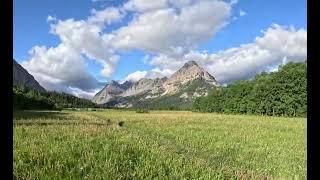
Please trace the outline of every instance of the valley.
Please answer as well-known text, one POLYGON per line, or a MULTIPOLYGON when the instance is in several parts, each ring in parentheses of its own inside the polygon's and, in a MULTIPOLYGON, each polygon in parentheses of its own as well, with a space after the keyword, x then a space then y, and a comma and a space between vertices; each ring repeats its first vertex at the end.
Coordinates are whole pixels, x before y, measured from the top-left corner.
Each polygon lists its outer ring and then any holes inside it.
POLYGON ((12 105, 4 99, 5 107, 13 109, 12 119, 2 126, 9 131, 4 131, 10 150, 3 163, 10 162, 4 170, 12 175, 1 179, 28 180, 71 179, 98 180, 168 179, 237 180, 306 179, 313 170, 307 172, 307 158, 313 157, 307 150, 307 137, 315 138, 308 133, 316 126, 309 124, 307 134, 307 119, 315 118, 310 111, 316 109, 308 107, 308 102, 319 102, 309 96, 307 89, 314 93, 316 89, 308 87, 310 80, 315 78, 306 72, 314 64, 307 62, 315 60, 307 55, 307 3, 303 1, 249 1, 227 0, 136 0, 38 1, 13 1, 13 27, 12 58, 2 59, 12 66, 12 79, 7 77, 12 85, 12 91, 3 95, 12 97, 12 105))
POLYGON ((33 179, 37 177, 44 179, 104 179, 108 177, 112 179, 208 179, 306 179, 306 118, 293 118, 245 115, 231 115, 211 113, 198 113, 186 111, 151 111, 147 113, 138 113, 134 111, 122 110, 72 111, 64 110, 60 112, 54 111, 18 111, 14 117, 14 176, 18 179, 33 179))

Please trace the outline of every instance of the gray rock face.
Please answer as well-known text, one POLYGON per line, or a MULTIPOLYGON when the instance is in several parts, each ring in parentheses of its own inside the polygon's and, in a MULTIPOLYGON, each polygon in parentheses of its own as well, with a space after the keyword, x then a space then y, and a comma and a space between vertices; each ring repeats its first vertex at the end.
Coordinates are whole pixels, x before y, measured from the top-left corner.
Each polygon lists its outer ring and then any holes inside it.
POLYGON ((39 91, 46 91, 34 78, 31 74, 30 75, 26 69, 25 69, 18 63, 13 59, 13 85, 25 86, 39 91))
POLYGON ((103 104, 112 100, 116 97, 118 96, 126 90, 125 87, 127 86, 123 84, 119 84, 119 83, 115 81, 111 81, 111 83, 107 84, 104 88, 95 95, 92 100, 93 102, 99 104, 103 104))
POLYGON ((220 85, 211 74, 210 74, 201 67, 194 61, 190 61, 186 63, 185 63, 183 67, 181 68, 176 72, 163 84, 165 91, 162 95, 168 94, 172 94, 178 91, 180 86, 185 84, 196 79, 203 79, 205 82, 214 86, 218 86, 220 85))
POLYGON ((132 96, 142 93, 145 93, 153 91, 155 94, 162 85, 165 79, 155 78, 157 79, 151 79, 143 78, 138 81, 132 84, 132 86, 127 89, 122 95, 123 97, 132 96))
MULTIPOLYGON (((123 97, 132 97, 139 96, 145 93, 144 99, 140 99, 143 100, 150 99, 172 94, 174 94, 180 91, 182 86, 186 85, 190 82, 195 80, 199 80, 212 87, 221 85, 216 81, 214 77, 202 68, 194 61, 189 61, 181 68, 176 72, 168 79, 167 77, 161 78, 151 79, 143 78, 136 82, 128 81, 122 84, 113 81, 105 86, 102 90, 95 95, 92 101, 98 104, 104 104, 114 100, 120 99, 123 97)), ((199 96, 197 92, 194 92, 195 96, 199 96)), ((185 95, 180 97, 185 99, 185 95)), ((200 87, 196 89, 202 89, 200 87)), ((123 104, 120 101, 119 104, 123 104)))

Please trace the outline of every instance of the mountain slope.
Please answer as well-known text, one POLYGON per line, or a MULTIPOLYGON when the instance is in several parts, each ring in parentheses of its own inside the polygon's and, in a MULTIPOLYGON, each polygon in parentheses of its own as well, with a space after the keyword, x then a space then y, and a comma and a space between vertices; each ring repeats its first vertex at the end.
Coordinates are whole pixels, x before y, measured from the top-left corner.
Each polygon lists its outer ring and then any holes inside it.
POLYGON ((205 82, 214 86, 218 86, 219 84, 215 79, 215 78, 202 68, 194 61, 190 61, 186 63, 185 63, 183 67, 181 68, 170 77, 163 85, 166 90, 163 94, 172 94, 180 90, 180 86, 197 79, 201 79, 205 82))
POLYGON ((169 78, 168 77, 152 79, 143 78, 136 82, 127 81, 122 84, 113 81, 105 86, 100 92, 96 94, 92 100, 95 103, 113 107, 140 107, 145 106, 151 108, 167 107, 171 106, 186 107, 191 107, 191 103, 194 98, 207 95, 209 90, 220 85, 212 75, 211 75, 201 67, 194 61, 189 61, 169 78))
POLYGON ((42 92, 46 91, 34 78, 31 74, 30 75, 26 69, 25 69, 18 63, 13 59, 13 85, 20 86, 25 86, 42 92))
POLYGON ((63 108, 91 108, 95 107, 95 104, 90 101, 86 99, 79 98, 75 96, 66 93, 62 93, 53 91, 39 91, 23 86, 13 86, 13 108, 16 109, 21 109, 23 110, 28 109, 32 109, 55 110, 63 108))

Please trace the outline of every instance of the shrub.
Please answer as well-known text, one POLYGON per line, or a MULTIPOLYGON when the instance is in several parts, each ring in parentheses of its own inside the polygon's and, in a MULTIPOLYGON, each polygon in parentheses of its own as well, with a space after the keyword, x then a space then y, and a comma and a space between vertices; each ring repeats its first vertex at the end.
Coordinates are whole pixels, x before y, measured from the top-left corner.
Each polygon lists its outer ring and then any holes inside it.
POLYGON ((125 122, 121 121, 117 124, 121 127, 125 124, 123 123, 125 122))

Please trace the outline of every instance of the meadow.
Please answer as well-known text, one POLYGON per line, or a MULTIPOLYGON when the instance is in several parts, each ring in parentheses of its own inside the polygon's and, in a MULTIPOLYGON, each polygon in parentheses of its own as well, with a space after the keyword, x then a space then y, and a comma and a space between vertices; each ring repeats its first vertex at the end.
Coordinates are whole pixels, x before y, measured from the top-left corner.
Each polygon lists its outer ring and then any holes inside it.
POLYGON ((267 116, 231 115, 208 113, 199 113, 183 111, 151 111, 147 113, 138 113, 134 111, 116 110, 90 111, 76 111, 65 110, 61 111, 25 111, 15 112, 13 121, 14 127, 14 175, 16 179, 170 179, 306 179, 306 118, 271 117, 267 116))

